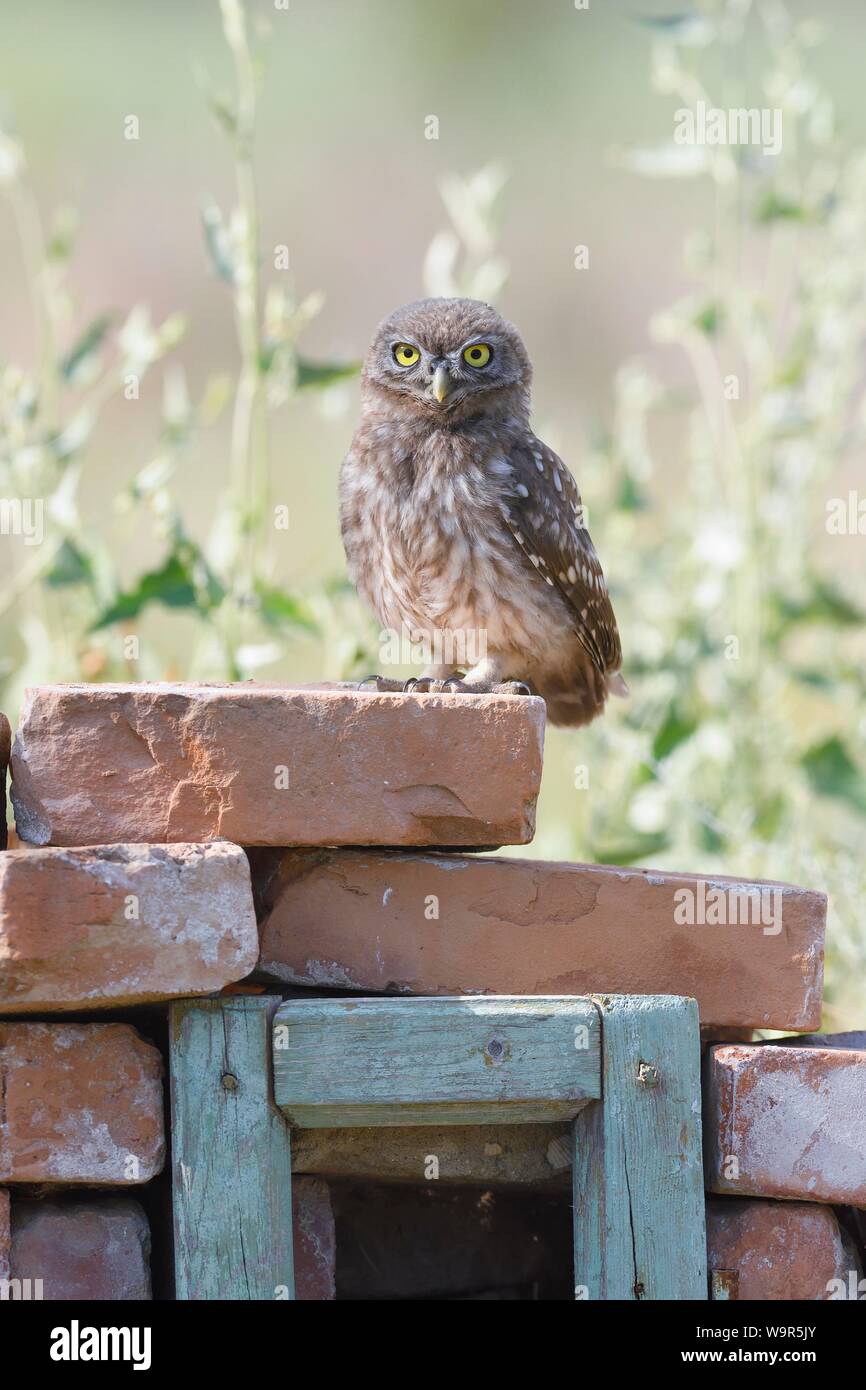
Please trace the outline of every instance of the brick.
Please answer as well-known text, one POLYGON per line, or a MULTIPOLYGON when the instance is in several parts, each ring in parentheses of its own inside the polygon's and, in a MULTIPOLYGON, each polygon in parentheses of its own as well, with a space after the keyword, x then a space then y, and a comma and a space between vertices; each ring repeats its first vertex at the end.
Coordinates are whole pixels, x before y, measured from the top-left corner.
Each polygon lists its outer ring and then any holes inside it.
POLYGON ((42 1295, 45 1301, 73 1300, 78 1301, 106 1300, 117 1301, 148 1300, 152 1298, 149 1260, 151 1243, 148 1221, 140 1204, 127 1198, 109 1197, 89 1200, 41 1201, 14 1200, 12 1222, 12 1278, 42 1280, 42 1295))
POLYGON ((263 913, 261 967, 281 980, 305 985, 430 995, 486 992, 508 994, 659 993, 696 997, 703 1024, 805 1029, 819 1024, 826 900, 822 894, 778 884, 781 930, 766 935, 761 925, 687 925, 675 920, 683 893, 697 895, 709 886, 738 889, 738 882, 643 870, 470 856, 433 856, 343 851, 296 852, 262 857, 253 877, 263 913))
POLYGON ((866 1207, 866 1052, 840 1049, 729 1045, 711 1048, 706 1057, 704 1093, 705 1175, 708 1189, 719 1193, 791 1199, 866 1207))
POLYGON ((0 1094, 5 1094, 5 1106, 0 1112, 0 1182, 129 1185, 146 1182, 162 1169, 165 1153, 161 1056, 127 1024, 56 1024, 0 1022, 0 1094))
POLYGON ((866 1050, 866 1031, 850 1031, 833 1034, 809 1034, 788 1038, 774 1039, 774 1045, 821 1048, 856 1050, 866 1050))
POLYGON ((217 842, 211 845, 148 846, 139 844, 78 849, 24 849, 0 855, 0 1013, 11 1013, 116 1006, 216 991, 248 974, 258 958, 258 939, 247 858, 238 846, 217 842))
POLYGON ((320 1179, 309 1177, 303 1177, 292 1180, 295 1296, 297 1301, 330 1301, 335 1299, 336 1244, 334 1219, 328 1184, 320 1179))
POLYGON ((253 685, 213 686, 142 684, 42 686, 28 691, 12 753, 13 799, 19 836, 34 845, 101 844, 143 840, 156 843, 228 839, 243 845, 381 844, 442 846, 523 843, 532 838, 542 756, 545 704, 535 697, 379 694, 354 690, 253 685))
POLYGON ((333 1180, 421 1182, 434 1172, 440 1184, 523 1186, 570 1186, 572 1157, 571 1124, 523 1125, 315 1129, 292 1131, 292 1173, 323 1175, 333 1180))
POLYGON ((10 1279, 11 1227, 11 1211, 10 1194, 6 1189, 0 1189, 0 1280, 10 1279))
POLYGON ((861 1277, 860 1265, 831 1208, 808 1203, 754 1200, 716 1199, 707 1203, 707 1243, 710 1280, 725 1290, 728 1298, 736 1300, 794 1300, 826 1301, 846 1290, 861 1277))
POLYGON ((0 850, 6 850, 8 839, 8 830, 6 816, 6 776, 9 762, 11 746, 11 727, 6 716, 0 711, 0 850))

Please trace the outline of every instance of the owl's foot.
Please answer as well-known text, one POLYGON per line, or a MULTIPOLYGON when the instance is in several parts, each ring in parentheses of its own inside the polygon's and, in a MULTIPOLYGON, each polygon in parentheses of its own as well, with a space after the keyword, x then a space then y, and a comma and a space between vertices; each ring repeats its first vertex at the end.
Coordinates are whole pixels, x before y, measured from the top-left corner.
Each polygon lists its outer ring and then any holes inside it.
POLYGON ((485 693, 530 696, 533 692, 527 683, 519 680, 512 680, 501 682, 494 682, 468 683, 456 677, 451 677, 440 682, 433 682, 433 688, 439 693, 476 694, 485 693))
POLYGON ((375 674, 371 674, 358 683, 357 690, 362 691, 368 684, 373 683, 376 693, 428 693, 442 683, 429 678, 410 678, 406 680, 391 679, 375 674))
POLYGON ((431 677, 410 678, 405 681, 387 678, 374 674, 364 678, 356 687, 360 691, 373 682, 376 693, 480 694, 484 693, 529 696, 534 693, 526 682, 515 680, 500 682, 482 682, 468 684, 458 677, 454 676, 439 680, 431 677))

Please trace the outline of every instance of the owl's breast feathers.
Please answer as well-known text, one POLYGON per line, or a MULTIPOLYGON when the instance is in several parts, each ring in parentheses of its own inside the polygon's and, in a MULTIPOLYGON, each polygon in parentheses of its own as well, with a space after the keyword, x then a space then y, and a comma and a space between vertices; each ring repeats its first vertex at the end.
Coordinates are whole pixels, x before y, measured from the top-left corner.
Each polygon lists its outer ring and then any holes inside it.
POLYGON ((524 426, 483 425, 474 431, 427 431, 417 434, 367 420, 359 428, 341 474, 342 532, 352 579, 384 626, 480 627, 486 632, 488 647, 510 653, 521 663, 511 674, 531 681, 546 697, 555 722, 584 723, 602 708, 607 692, 620 686, 621 643, 601 567, 587 529, 577 485, 566 466, 524 426))

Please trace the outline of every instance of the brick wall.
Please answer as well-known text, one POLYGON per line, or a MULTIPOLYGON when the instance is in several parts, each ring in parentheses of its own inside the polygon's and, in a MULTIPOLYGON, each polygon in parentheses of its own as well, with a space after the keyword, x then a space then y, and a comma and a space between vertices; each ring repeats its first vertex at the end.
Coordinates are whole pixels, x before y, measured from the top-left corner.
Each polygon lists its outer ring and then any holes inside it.
MULTIPOLYGON (((0 1277, 47 1298, 150 1298, 152 1249, 171 1240, 156 1199, 168 1149, 163 1048, 157 1030, 143 1026, 175 999, 236 990, 437 994, 681 994, 697 999, 706 1044, 704 1110, 711 1282, 716 1298, 826 1299, 861 1279, 860 1212, 866 1210, 866 1037, 814 1038, 804 1047, 752 1042, 753 1030, 811 1031, 820 1026, 825 899, 807 889, 664 871, 494 858, 489 850, 531 840, 542 769, 544 703, 515 696, 383 695, 338 688, 74 685, 31 690, 10 752, 16 835, 0 857, 0 1249, 0 1277)), ((571 1151, 565 1126, 300 1131, 293 1142, 295 1251, 298 1298, 364 1297, 363 1250, 377 1245, 378 1297, 558 1297, 571 1280, 550 1213, 567 1209, 571 1151), (433 1151, 440 1161, 435 1197, 418 1158, 433 1151), (529 1259, 515 1253, 527 1239, 538 1247, 529 1259)), ((11 731, 0 715, 0 766, 5 786, 11 731)))

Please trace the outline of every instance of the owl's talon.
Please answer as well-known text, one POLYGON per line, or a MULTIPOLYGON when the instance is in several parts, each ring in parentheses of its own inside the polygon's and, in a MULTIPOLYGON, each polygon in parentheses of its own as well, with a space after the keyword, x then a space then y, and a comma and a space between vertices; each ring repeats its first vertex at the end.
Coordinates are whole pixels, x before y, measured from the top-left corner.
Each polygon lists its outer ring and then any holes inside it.
POLYGON ((519 680, 510 680, 490 687, 493 693, 526 696, 530 696, 534 693, 527 682, 519 680))
POLYGON ((375 693, 401 693, 404 689, 404 682, 387 678, 376 674, 370 674, 357 684, 356 690, 363 691, 365 686, 370 682, 375 682, 375 693))

